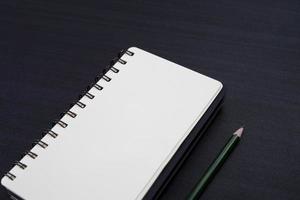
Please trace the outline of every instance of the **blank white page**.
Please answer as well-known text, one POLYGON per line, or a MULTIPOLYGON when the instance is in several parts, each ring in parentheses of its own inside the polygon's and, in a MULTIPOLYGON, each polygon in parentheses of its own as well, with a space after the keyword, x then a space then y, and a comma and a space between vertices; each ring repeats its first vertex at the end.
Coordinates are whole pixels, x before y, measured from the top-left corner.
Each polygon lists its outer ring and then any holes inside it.
POLYGON ((11 171, 16 177, 13 181, 4 176, 1 182, 6 188, 27 200, 56 200, 67 199, 78 200, 87 199, 124 200, 141 199, 145 194, 199 119, 210 105, 222 88, 222 83, 137 48, 133 47, 128 50, 134 52, 133 56, 123 54, 122 59, 128 62, 124 65, 118 62, 113 66, 120 70, 118 74, 110 71, 105 74, 113 79, 108 83, 102 79, 97 83, 104 87, 102 91, 92 88, 89 92, 95 96, 94 100, 84 96, 80 101, 87 105, 82 109, 75 105, 71 110, 77 114, 76 119, 66 115, 61 119, 69 125, 65 129, 57 125, 52 130, 60 135, 56 138, 46 135, 42 140, 50 145, 45 149, 35 146, 31 151, 39 155, 36 159, 26 156, 20 161, 29 166, 25 169, 15 166, 11 171))

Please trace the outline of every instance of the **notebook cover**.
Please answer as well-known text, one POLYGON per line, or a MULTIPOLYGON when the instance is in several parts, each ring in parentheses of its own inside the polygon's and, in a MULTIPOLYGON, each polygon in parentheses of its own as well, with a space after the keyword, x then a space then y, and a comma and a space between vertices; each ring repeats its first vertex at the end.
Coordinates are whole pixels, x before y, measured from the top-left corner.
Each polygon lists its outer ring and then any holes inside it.
MULTIPOLYGON (((148 98, 152 101, 155 100, 155 103, 151 102, 153 109, 147 108, 149 112, 153 114, 149 116, 156 116, 155 118, 152 117, 153 121, 157 121, 159 119, 159 123, 165 121, 165 115, 157 116, 156 110, 158 106, 158 108, 161 106, 162 102, 166 103, 164 107, 160 107, 165 109, 161 111, 166 112, 166 115, 172 118, 177 119, 181 119, 176 122, 183 122, 176 124, 179 126, 174 125, 174 121, 170 124, 168 126, 164 125, 167 131, 164 131, 161 127, 159 130, 145 129, 141 129, 138 133, 139 133, 138 138, 142 139, 140 133, 146 132, 147 139, 149 135, 150 136, 161 138, 161 134, 168 133, 171 138, 166 137, 169 139, 167 140, 161 140, 160 147, 166 148, 166 142, 170 145, 170 141, 176 142, 174 140, 175 138, 177 143, 175 147, 174 145, 172 152, 168 150, 168 157, 164 157, 165 161, 160 161, 161 164, 155 173, 153 172, 152 178, 148 182, 137 198, 147 198, 151 199, 156 198, 170 179, 170 178, 175 172, 179 167, 183 160, 186 156, 190 148, 189 147, 194 145, 194 141, 196 141, 201 134, 198 134, 199 130, 203 130, 208 121, 208 119, 216 108, 215 104, 218 104, 219 100, 224 94, 219 90, 212 96, 211 92, 216 89, 218 89, 214 87, 222 88, 219 82, 215 81, 204 76, 200 74, 196 75, 196 73, 184 68, 181 66, 176 67, 174 63, 158 57, 152 54, 150 54, 137 48, 131 48, 128 50, 133 50, 137 54, 137 58, 132 57, 128 57, 128 55, 124 55, 129 64, 126 68, 124 68, 126 63, 119 62, 114 65, 114 67, 121 69, 121 73, 118 77, 118 79, 114 79, 115 76, 118 76, 112 71, 108 71, 108 76, 112 76, 113 80, 111 83, 106 83, 104 79, 100 79, 99 83, 104 85, 104 89, 106 86, 106 84, 110 84, 110 90, 104 90, 97 98, 100 104, 100 105, 104 105, 111 104, 111 100, 114 94, 119 94, 120 91, 125 94, 124 92, 128 90, 129 93, 134 92, 135 95, 140 94, 135 90, 130 90, 131 87, 139 89, 140 87, 144 90, 138 91, 147 96, 140 96, 145 104, 149 101, 148 98), (157 97, 162 97, 166 96, 164 89, 171 87, 169 81, 174 81, 171 83, 177 85, 171 90, 167 90, 169 95, 168 100, 159 98, 152 99, 154 97, 150 94, 157 94, 157 97), (140 83, 144 81, 145 88, 141 86, 136 86, 136 83, 140 83), (182 125, 186 126, 191 123, 192 123, 186 131, 181 129, 185 129, 182 125), (185 116, 187 111, 194 113, 193 115, 185 116), (155 88, 160 91, 153 93, 148 93, 152 90, 152 92, 156 90, 151 89, 155 88), (174 137, 181 137, 184 135, 185 138, 178 140, 174 137), (113 87, 118 88, 123 88, 122 90, 113 90, 113 87), (198 118, 193 121, 186 121, 191 120, 193 116, 198 118), (197 93, 193 93, 199 89, 203 92, 197 93), (175 110, 178 113, 175 115, 171 115, 175 110), (122 82, 122 73, 124 79, 128 81, 122 82), (194 102, 192 104, 183 104, 189 102, 194 102), (208 103, 206 98, 211 98, 208 103), (171 113, 167 110, 172 108, 171 113), (188 84, 191 87, 185 88, 188 84), (210 84, 212 84, 214 89, 213 90, 210 84), (173 73, 173 75, 168 75, 169 73, 173 73), (206 100, 202 99, 204 94, 205 99, 206 100), (189 100, 187 101, 182 99, 182 98, 189 100), (153 105, 157 105, 157 107, 153 107, 153 105), (140 71, 136 74, 135 71, 140 71), (188 105, 189 109, 185 108, 188 105), (177 103, 182 101, 184 103, 177 103), (134 65, 130 65, 131 62, 134 65), (131 83, 131 86, 127 85, 131 83), (144 89, 148 87, 148 90, 144 89), (182 96, 178 96, 179 93, 182 96), (201 112, 200 108, 203 109, 201 112), (182 100, 180 100, 179 102, 178 98, 182 100), (200 106, 197 108, 198 104, 200 106), (210 93, 207 93, 208 90, 210 93), (112 96, 108 95, 111 94, 112 96), (173 103, 178 102, 175 104, 173 103)), ((63 156, 68 155, 70 149, 75 150, 74 148, 78 149, 79 144, 87 140, 86 134, 89 133, 90 136, 100 137, 98 132, 92 131, 87 132, 83 135, 80 131, 71 131, 74 130, 81 130, 80 123, 70 124, 73 125, 68 127, 70 128, 64 130, 64 135, 59 136, 57 141, 55 143, 53 140, 48 134, 42 139, 51 143, 50 148, 46 151, 37 146, 33 150, 37 151, 42 154, 47 154, 39 156, 39 162, 31 160, 28 156, 23 158, 21 161, 30 162, 30 168, 26 169, 27 173, 22 173, 18 167, 14 167, 12 171, 23 176, 17 179, 19 183, 12 184, 12 182, 7 182, 16 189, 20 190, 27 193, 27 197, 25 198, 32 198, 28 195, 34 195, 34 193, 30 193, 26 192, 25 188, 20 184, 25 183, 20 180, 26 180, 27 177, 28 187, 32 184, 29 184, 32 179, 29 175, 31 174, 35 175, 35 180, 39 181, 40 180, 46 180, 41 177, 47 176, 40 170, 35 172, 34 169, 42 169, 44 164, 42 163, 48 163, 42 161, 52 161, 49 163, 57 163, 57 165, 52 165, 51 170, 56 173, 63 168, 57 168, 62 165, 58 163, 63 162, 67 162, 64 160, 60 160, 64 157, 60 155, 64 152, 63 156), (84 137, 84 141, 78 140, 74 143, 73 137, 79 138, 84 137), (63 148, 65 144, 69 144, 68 149, 63 148), (55 148, 51 148, 53 143, 54 146, 55 144, 55 148), (58 149, 65 149, 63 152, 58 149)), ((90 116, 89 120, 90 119, 96 119, 101 121, 100 116, 104 119, 108 117, 120 117, 119 112, 120 114, 118 106, 123 105, 124 98, 121 102, 115 101, 119 104, 114 104, 108 107, 101 107, 101 109, 91 102, 90 102, 88 107, 85 109, 93 110, 93 115, 88 115, 88 111, 82 112, 79 107, 72 107, 73 111, 78 112, 81 119, 88 119, 85 117, 90 116), (119 114, 106 116, 111 112, 113 108, 114 112, 119 114), (103 109, 110 110, 104 113, 103 109)), ((156 150, 151 147, 156 144, 156 142, 149 146, 149 140, 144 141, 145 139, 141 140, 145 142, 149 147, 146 153, 151 153, 147 156, 139 157, 146 163, 140 162, 139 167, 147 167, 149 166, 144 164, 152 161, 150 158, 157 160, 162 156, 167 156, 166 154, 162 155, 161 149, 157 148, 156 150), (152 153, 154 150, 160 154, 154 157, 152 153)), ((77 171, 72 169, 72 173, 63 174, 64 177, 68 176, 70 179, 75 181, 75 182, 67 182, 67 178, 61 180, 61 183, 57 185, 62 185, 66 183, 71 184, 75 184, 76 182, 74 179, 74 176, 71 176, 73 172, 77 171)), ((61 166, 64 167, 74 166, 69 162, 74 162, 75 166, 79 164, 76 159, 68 159, 68 165, 61 166)), ((80 157, 88 162, 93 161, 87 159, 86 154, 81 152, 83 150, 88 150, 86 149, 82 149, 78 152, 84 157, 80 157)), ((68 192, 64 191, 63 194, 68 195, 72 194, 76 199, 81 198, 72 192, 68 192)), ((92 123, 93 130, 98 130, 96 125, 99 123, 93 124, 94 120, 91 122, 87 121, 83 121, 85 125, 87 122, 92 123)), ((58 124, 53 128, 55 132, 60 132, 62 129, 58 124)), ((66 116, 62 118, 63 121, 70 122, 74 120, 66 116)), ((128 102, 132 103, 136 102, 139 106, 140 101, 136 101, 136 96, 132 96, 135 98, 128 102)), ((50 186, 56 179, 52 180, 52 182, 47 179, 47 181, 43 183, 50 186)), ((77 178, 79 181, 87 180, 88 176, 85 173, 80 175, 86 177, 82 180, 77 178)), ((99 177, 99 168, 97 168, 97 176, 93 173, 91 177, 99 177)), ((40 189, 45 188, 43 184, 39 184, 34 187, 41 187, 40 189)), ((107 134, 103 136, 110 138, 115 135, 107 134)), ((114 128, 113 123, 117 120, 112 120, 112 126, 108 125, 109 128, 114 128)), ((90 101, 87 97, 83 97, 85 102, 90 101)), ((133 175, 123 173, 125 177, 130 175, 130 179, 133 175)), ((94 187, 96 185, 91 185, 90 178, 88 180, 90 184, 86 184, 94 187)), ((143 187, 144 183, 142 184, 138 184, 138 188, 143 187)), ((125 185, 132 182, 125 183, 126 179, 122 179, 125 185)), ((86 162, 82 162, 81 167, 84 167, 86 162)), ((101 178, 94 183, 101 183, 101 178)), ((91 129, 91 126, 86 126, 85 130, 86 132, 87 128, 91 129)), ((141 151, 145 149, 145 146, 138 145, 142 147, 141 151)), ((135 174, 138 172, 136 170, 130 171, 135 174)), ((125 137, 126 131, 120 136, 125 137)), ((56 186, 57 189, 62 189, 65 187, 60 187, 56 186)), ((139 174, 143 177, 146 175, 143 171, 143 174, 139 174)), ((98 191, 97 194, 101 196, 103 194, 98 191)), ((94 195, 90 193, 86 193, 91 197, 94 195)), ((94 142, 93 144, 99 146, 99 142, 97 143, 94 142)), ((93 89, 92 94, 96 92, 96 89, 93 89)), ((126 107, 127 110, 134 107, 126 107)), ((128 126, 127 123, 123 123, 124 126, 128 126)), ((101 144, 106 141, 107 140, 102 140, 101 144)), ((74 187, 66 187, 69 189, 67 191, 74 187)), ((104 146, 106 146, 109 143, 104 143, 104 146)), ((51 191, 44 190, 51 194, 51 191)), ((119 140, 119 143, 123 142, 123 140, 119 140)), ((113 147, 109 149, 115 151, 113 147)), ((74 156, 78 157, 78 154, 74 154, 74 156)), ((107 186, 106 181, 103 186, 107 186)), ((107 193, 109 197, 112 193, 107 193)), ((107 175, 103 174, 105 179, 107 175)), ((131 99, 127 96, 127 100, 131 99)), ((102 151, 102 155, 106 151, 102 151)), ((105 166, 103 164, 98 167, 105 166)), ((158 165, 151 163, 157 167, 158 165)), ((62 172, 70 172, 62 170, 62 172)), ((104 179, 101 175, 102 179, 102 183, 104 179)), ((135 120, 140 119, 138 118, 134 118, 135 120)), ((99 165, 100 160, 98 163, 94 163, 99 165)), ((125 189, 125 192, 130 190, 125 189)), ((120 197, 120 194, 114 194, 117 195, 120 197)), ((36 193, 35 196, 40 194, 36 193)), ((118 97, 113 99, 119 99, 118 97)), ((80 121, 80 118, 76 119, 80 121)), ((106 120, 102 121, 103 122, 108 121, 106 120)), ((130 126, 133 128, 136 126, 130 126)), ((113 156, 108 158, 114 158, 113 156)), ((151 169, 152 172, 155 169, 151 169)), ((56 193, 57 195, 61 193, 56 193)), ((96 154, 99 156, 99 153, 96 154)), ((116 173, 114 172, 112 175, 116 173)), ((103 125, 102 128, 103 131, 103 125)), ((124 153, 120 152, 122 154, 124 153)))

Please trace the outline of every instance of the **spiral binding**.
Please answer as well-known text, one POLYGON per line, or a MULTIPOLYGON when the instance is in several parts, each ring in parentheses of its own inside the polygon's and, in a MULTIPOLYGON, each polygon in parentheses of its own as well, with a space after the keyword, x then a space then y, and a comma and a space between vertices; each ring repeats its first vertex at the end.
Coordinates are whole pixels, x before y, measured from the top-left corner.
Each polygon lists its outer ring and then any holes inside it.
MULTIPOLYGON (((107 82, 111 82, 112 78, 106 75, 105 75, 107 71, 111 71, 117 74, 120 70, 112 66, 117 62, 118 62, 124 65, 128 62, 122 59, 121 60, 122 55, 126 54, 130 56, 134 56, 134 52, 127 50, 123 50, 119 52, 117 57, 111 60, 110 64, 104 69, 102 75, 98 76, 95 79, 95 83, 91 86, 93 87, 100 91, 104 89, 104 87, 98 84, 97 85, 98 80, 102 79, 106 81, 107 82)), ((86 92, 83 94, 79 95, 79 99, 80 99, 84 96, 88 97, 89 99, 93 99, 95 96, 87 91, 92 87, 88 86, 86 92)), ((37 140, 34 144, 39 146, 44 149, 46 149, 47 148, 49 144, 41 140, 37 140)), ((77 114, 69 110, 61 114, 61 118, 62 116, 67 115, 73 118, 74 118, 78 115, 77 114)), ((67 128, 68 124, 62 121, 63 120, 58 120, 53 123, 53 125, 59 124, 62 128, 67 128)), ((24 171, 27 167, 27 165, 19 161, 16 161, 15 164, 17 166, 24 171)), ((33 159, 35 159, 39 156, 37 154, 31 151, 29 151, 24 154, 26 155, 33 159)), ((44 133, 50 135, 51 137, 55 139, 59 134, 51 130, 48 130, 44 133)), ((83 109, 87 106, 83 103, 78 100, 77 102, 71 104, 71 107, 75 105, 83 109)), ((10 172, 8 172, 4 175, 7 177, 11 180, 13 181, 16 177, 17 176, 10 172)))

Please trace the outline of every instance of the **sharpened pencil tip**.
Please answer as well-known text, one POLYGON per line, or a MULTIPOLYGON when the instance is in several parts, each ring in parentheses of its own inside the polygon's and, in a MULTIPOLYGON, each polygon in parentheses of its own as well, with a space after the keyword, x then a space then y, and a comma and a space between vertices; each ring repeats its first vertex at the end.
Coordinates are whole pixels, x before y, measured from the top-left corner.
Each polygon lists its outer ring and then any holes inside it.
POLYGON ((240 128, 236 131, 232 134, 234 135, 238 135, 236 136, 241 137, 244 129, 242 126, 241 128, 240 128))

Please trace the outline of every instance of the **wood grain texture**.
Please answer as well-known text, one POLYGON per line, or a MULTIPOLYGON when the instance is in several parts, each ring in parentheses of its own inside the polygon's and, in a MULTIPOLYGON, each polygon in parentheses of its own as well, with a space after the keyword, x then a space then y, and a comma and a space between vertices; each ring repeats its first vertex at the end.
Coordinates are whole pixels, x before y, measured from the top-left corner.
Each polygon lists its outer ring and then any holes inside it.
MULTIPOLYGON (((160 199, 184 199, 232 132, 242 124, 246 127, 241 143, 204 194, 202 199, 245 199, 297 200, 300 195, 300 122, 300 90, 300 4, 298 0, 279 1, 257 0, 251 1, 229 0, 212 1, 204 0, 183 3, 179 1, 98 1, 91 2, 26 0, 26 1, 9 0, 0 2, 0 90, 0 175, 11 169, 14 160, 20 160, 22 152, 30 149, 32 141, 43 136, 43 130, 52 127, 50 122, 58 118, 59 114, 67 109, 70 103, 76 101, 77 97, 94 78, 108 63, 120 49, 137 46, 197 71, 222 81, 226 87, 227 95, 221 112, 164 193, 160 199)), ((9 199, 4 189, 0 188, 0 199, 9 199)))

